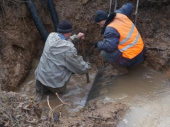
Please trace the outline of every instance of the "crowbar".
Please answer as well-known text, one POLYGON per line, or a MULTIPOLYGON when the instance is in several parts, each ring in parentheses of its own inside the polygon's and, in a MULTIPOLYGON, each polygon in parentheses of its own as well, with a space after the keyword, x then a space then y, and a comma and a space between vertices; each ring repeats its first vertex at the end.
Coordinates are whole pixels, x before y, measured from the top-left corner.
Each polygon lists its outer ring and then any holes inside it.
POLYGON ((136 7, 135 15, 134 24, 136 25, 137 18, 138 8, 139 4, 139 0, 137 0, 136 7))
POLYGON ((110 16, 112 9, 112 2, 113 4, 112 0, 110 0, 110 4, 109 13, 110 16))
MULTIPOLYGON (((85 49, 83 41, 80 43, 82 43, 82 47, 84 59, 86 60, 86 56, 85 49)), ((90 83, 89 74, 87 71, 86 75, 87 83, 90 83)))
MULTIPOLYGON (((111 14, 112 8, 113 0, 110 0, 110 5, 109 12, 109 16, 111 14)), ((115 0, 114 12, 116 10, 117 6, 117 0, 115 0)))

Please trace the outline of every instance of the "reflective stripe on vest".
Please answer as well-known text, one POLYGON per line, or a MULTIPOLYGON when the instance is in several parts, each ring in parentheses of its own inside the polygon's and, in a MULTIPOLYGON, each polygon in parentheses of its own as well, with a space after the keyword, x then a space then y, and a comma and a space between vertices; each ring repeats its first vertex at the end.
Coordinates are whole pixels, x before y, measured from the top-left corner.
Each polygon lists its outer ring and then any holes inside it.
POLYGON ((139 32, 135 40, 133 41, 135 42, 133 42, 122 49, 119 50, 122 52, 133 46, 138 42, 139 38, 139 32))
POLYGON ((106 27, 112 27, 114 28, 119 32, 120 36, 118 48, 122 53, 122 55, 126 58, 131 59, 138 55, 143 49, 144 45, 141 37, 137 29, 130 19, 126 16, 122 14, 118 13, 117 12, 115 19, 106 27))

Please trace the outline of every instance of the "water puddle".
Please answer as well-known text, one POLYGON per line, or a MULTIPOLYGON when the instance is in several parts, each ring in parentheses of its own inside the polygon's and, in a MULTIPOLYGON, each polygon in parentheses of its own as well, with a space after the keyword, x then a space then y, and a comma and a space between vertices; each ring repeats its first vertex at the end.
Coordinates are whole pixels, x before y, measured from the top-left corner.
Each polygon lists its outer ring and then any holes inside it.
MULTIPOLYGON (((67 86, 67 88, 66 92, 62 95, 61 94, 61 98, 63 101, 72 105, 71 107, 69 106, 65 106, 66 110, 62 111, 65 112, 76 112, 83 108, 85 105, 87 97, 92 85, 94 79, 96 74, 96 71, 92 70, 91 69, 89 73, 90 83, 87 83, 86 76, 87 75, 73 75, 70 80, 67 86)), ((36 68, 39 61, 38 60, 34 60, 31 71, 30 72, 27 78, 21 86, 19 90, 22 94, 25 94, 31 96, 32 98, 36 98, 37 92, 36 94, 35 87, 35 77, 34 73, 35 69, 36 68)), ((56 95, 52 94, 50 94, 49 97, 49 101, 52 108, 54 108, 60 104, 61 104, 59 100, 56 95)), ((44 96, 40 103, 40 106, 46 108, 48 107, 46 96, 45 98, 44 96)))
MULTIPOLYGON (((167 77, 162 74, 147 67, 140 66, 130 70, 128 74, 123 76, 117 77, 112 79, 106 87, 102 88, 97 99, 99 100, 102 99, 106 101, 120 102, 129 105, 129 110, 119 122, 118 127, 170 127, 170 83, 167 77)), ((91 88, 94 79, 97 71, 91 70, 89 74, 90 76, 91 83, 86 83, 86 75, 74 75, 72 76, 67 88, 66 93, 61 96, 62 100, 73 105, 71 107, 65 106, 66 112, 76 112, 83 108, 86 102, 87 96, 91 88)), ((34 75, 34 71, 37 65, 38 61, 39 60, 35 60, 33 64, 33 68, 25 81, 20 88, 20 92, 28 95, 34 97, 36 96, 36 94, 34 86, 35 82, 34 75)), ((60 104, 58 98, 54 95, 50 95, 50 103, 52 108, 53 108, 60 104)), ((48 108, 47 101, 45 97, 41 102, 41 106, 48 108)), ((95 95, 95 90, 94 93, 95 95)))
POLYGON ((129 74, 119 77, 118 77, 112 80, 112 85, 108 86, 109 87, 105 90, 105 92, 104 96, 100 97, 100 99, 104 99, 106 101, 120 102, 126 104, 130 107, 129 110, 121 120, 117 127, 169 127, 170 125, 170 83, 167 77, 160 73, 151 69, 146 67, 141 66, 130 70, 129 74))

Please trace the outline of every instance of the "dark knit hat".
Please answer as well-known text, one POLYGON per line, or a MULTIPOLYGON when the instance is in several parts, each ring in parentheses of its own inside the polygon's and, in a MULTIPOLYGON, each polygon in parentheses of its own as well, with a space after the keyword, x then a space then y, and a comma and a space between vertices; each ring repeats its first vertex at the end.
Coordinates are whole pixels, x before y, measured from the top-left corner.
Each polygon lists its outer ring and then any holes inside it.
POLYGON ((102 10, 98 10, 95 14, 95 22, 99 22, 103 20, 106 20, 108 16, 108 13, 106 11, 102 10))
POLYGON ((60 21, 57 27, 57 32, 62 33, 68 33, 72 32, 72 26, 71 22, 70 22, 67 20, 63 20, 61 21, 60 21))

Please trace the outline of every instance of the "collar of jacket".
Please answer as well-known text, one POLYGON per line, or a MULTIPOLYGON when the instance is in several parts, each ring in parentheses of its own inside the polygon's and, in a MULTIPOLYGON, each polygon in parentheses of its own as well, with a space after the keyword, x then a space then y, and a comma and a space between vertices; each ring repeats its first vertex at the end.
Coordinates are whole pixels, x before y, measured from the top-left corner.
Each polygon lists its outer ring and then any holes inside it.
POLYGON ((66 40, 66 38, 63 34, 59 33, 58 32, 58 36, 61 38, 59 39, 66 40))
POLYGON ((101 33, 103 35, 108 24, 110 24, 114 19, 116 15, 116 13, 114 12, 110 14, 106 20, 105 24, 103 26, 101 33))

